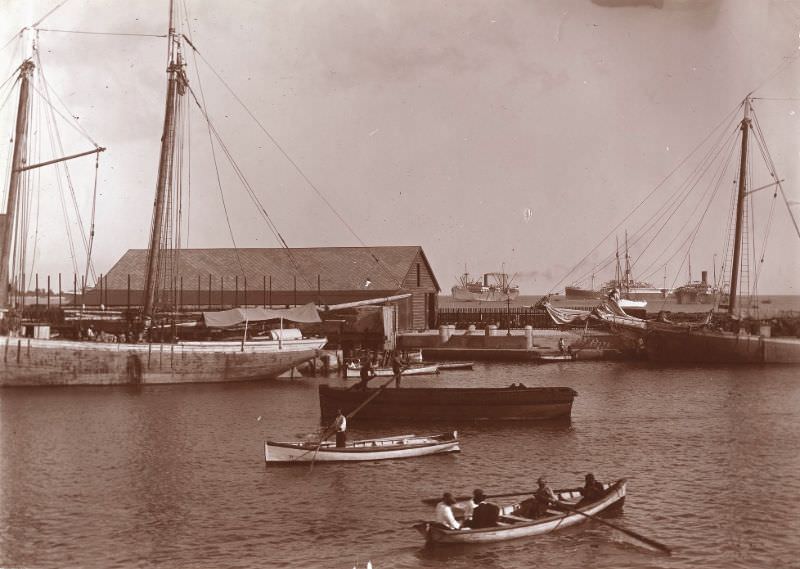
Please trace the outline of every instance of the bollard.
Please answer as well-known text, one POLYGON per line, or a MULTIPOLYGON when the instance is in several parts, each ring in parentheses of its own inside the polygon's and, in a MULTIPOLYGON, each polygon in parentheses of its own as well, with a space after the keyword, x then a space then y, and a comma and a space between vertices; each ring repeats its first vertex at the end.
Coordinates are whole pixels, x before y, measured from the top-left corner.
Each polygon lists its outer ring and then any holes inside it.
POLYGON ((524 328, 526 340, 526 349, 532 349, 534 345, 533 338, 533 327, 530 325, 526 325, 524 328))
POLYGON ((490 324, 486 326, 485 335, 487 336, 495 336, 498 326, 495 324, 490 324))
POLYGON ((440 343, 442 344, 446 343, 449 339, 449 333, 450 331, 448 326, 446 325, 441 325, 439 328, 439 335, 440 343))

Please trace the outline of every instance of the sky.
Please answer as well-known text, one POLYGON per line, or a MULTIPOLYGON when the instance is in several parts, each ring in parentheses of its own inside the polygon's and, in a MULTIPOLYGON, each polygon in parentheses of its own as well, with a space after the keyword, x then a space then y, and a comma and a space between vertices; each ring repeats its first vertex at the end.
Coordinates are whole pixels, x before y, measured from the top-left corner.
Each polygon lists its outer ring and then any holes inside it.
MULTIPOLYGON (((335 1, 181 1, 189 25, 182 28, 204 59, 186 53, 191 87, 206 98, 209 116, 289 247, 421 244, 445 293, 465 269, 474 274, 505 269, 526 295, 561 290, 565 284, 596 271, 596 283, 614 276, 603 263, 630 231, 649 226, 646 208, 626 217, 651 191, 653 202, 669 200, 671 190, 659 185, 719 124, 724 124, 747 94, 753 91, 755 111, 789 201, 800 202, 800 1, 578 0, 541 1, 349 0, 335 1)), ((47 30, 164 35, 167 27, 167 2, 68 0, 39 24, 38 45, 47 84, 94 142, 109 149, 100 158, 93 260, 97 273, 106 273, 128 248, 146 248, 156 179, 166 86, 166 39, 154 37, 66 33, 47 30)), ((274 247, 279 245, 216 147, 223 190, 221 195, 205 125, 196 107, 191 111, 191 191, 186 190, 184 240, 194 247, 274 247)), ((671 286, 685 283, 690 259, 695 280, 702 269, 719 271, 724 254, 731 179, 726 180, 690 246, 665 255, 672 242, 665 232, 636 242, 631 249, 635 276, 671 286)), ((756 246, 769 226, 769 246, 757 279, 761 293, 800 294, 800 241, 779 195, 771 225, 755 220, 756 246)), ((57 186, 42 172, 42 191, 36 195, 36 268, 41 274, 74 273, 57 186)), ((0 0, 0 83, 20 64, 22 42, 11 39, 60 4, 59 0, 0 0)), ((89 223, 95 160, 84 158, 70 162, 77 203, 89 223)), ((0 112, 0 172, 7 177, 15 92, 0 112)), ((94 145, 63 122, 64 154, 90 150, 94 145)), ((769 216, 772 191, 753 196, 756 215, 769 216)), ((706 210, 701 198, 687 202, 688 215, 706 210)), ((76 254, 75 264, 82 273, 86 255, 76 254)), ((57 155, 45 146, 43 160, 57 155)))

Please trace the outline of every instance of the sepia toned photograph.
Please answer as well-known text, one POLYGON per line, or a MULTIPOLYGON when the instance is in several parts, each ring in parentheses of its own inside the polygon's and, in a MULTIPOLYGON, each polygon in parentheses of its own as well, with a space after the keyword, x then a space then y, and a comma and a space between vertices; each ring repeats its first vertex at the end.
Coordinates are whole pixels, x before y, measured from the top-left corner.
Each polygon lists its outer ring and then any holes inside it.
POLYGON ((800 252, 800 0, 0 0, 0 569, 217 568, 348 569, 640 569, 771 568, 797 566, 800 552, 800 252))

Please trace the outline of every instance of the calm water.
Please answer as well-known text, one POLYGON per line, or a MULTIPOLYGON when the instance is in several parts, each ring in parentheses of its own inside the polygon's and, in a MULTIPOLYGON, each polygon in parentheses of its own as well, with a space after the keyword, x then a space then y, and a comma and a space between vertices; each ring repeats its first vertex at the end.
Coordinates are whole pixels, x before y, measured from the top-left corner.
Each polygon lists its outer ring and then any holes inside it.
MULTIPOLYGON (((264 468, 263 438, 291 438, 315 430, 319 418, 315 379, 281 380, 258 384, 147 387, 137 391, 123 388, 0 389, 0 567, 300 567, 349 568, 372 560, 375 568, 562 567, 652 568, 741 567, 797 567, 800 559, 800 476, 800 383, 796 368, 655 368, 645 364, 579 363, 547 365, 482 365, 473 372, 448 372, 437 379, 407 378, 403 385, 436 382, 446 385, 505 385, 518 380, 530 385, 565 385, 579 391, 570 425, 500 424, 461 425, 462 454, 359 465, 317 465, 310 475, 307 467, 264 468), (488 494, 534 487, 537 476, 546 475, 555 487, 578 485, 588 470, 604 481, 624 476, 630 480, 624 511, 611 521, 670 545, 675 553, 669 558, 640 547, 624 535, 594 522, 547 536, 489 545, 425 550, 421 537, 408 526, 432 512, 418 500, 449 490, 462 493, 481 486, 488 494)), ((451 425, 360 425, 353 420, 353 436, 435 431, 451 425)))

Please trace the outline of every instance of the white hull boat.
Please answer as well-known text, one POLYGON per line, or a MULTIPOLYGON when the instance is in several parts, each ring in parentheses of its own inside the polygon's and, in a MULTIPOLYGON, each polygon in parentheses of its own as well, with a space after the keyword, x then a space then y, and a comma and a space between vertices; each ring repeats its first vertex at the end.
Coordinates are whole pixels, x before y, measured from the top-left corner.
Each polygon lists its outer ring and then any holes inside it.
MULTIPOLYGON (((433 375, 439 373, 439 364, 429 364, 427 365, 417 365, 406 368, 401 372, 401 376, 422 375, 433 375)), ((394 376, 393 368, 381 367, 379 368, 373 368, 374 377, 390 377, 394 376)), ((351 379, 360 379, 360 368, 346 367, 346 378, 351 379)))
POLYGON ((265 441, 265 459, 267 463, 332 462, 353 462, 408 458, 460 451, 457 431, 447 433, 426 436, 406 435, 371 439, 348 441, 345 447, 336 447, 335 442, 325 442, 321 444, 314 442, 283 442, 265 441))
MULTIPOLYGON (((513 504, 501 508, 498 526, 476 529, 463 529, 453 530, 432 522, 423 522, 414 526, 426 539, 429 543, 446 544, 489 543, 539 535, 566 528, 587 521, 587 515, 594 516, 615 505, 622 504, 626 495, 626 480, 622 479, 611 485, 606 485, 606 491, 595 501, 572 510, 562 511, 549 510, 544 518, 530 519, 514 515, 520 504, 513 504)), ((576 489, 555 491, 558 500, 568 504, 576 504, 581 497, 580 491, 576 489)))

